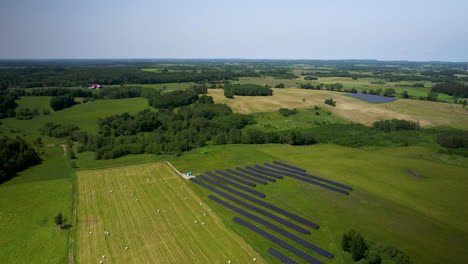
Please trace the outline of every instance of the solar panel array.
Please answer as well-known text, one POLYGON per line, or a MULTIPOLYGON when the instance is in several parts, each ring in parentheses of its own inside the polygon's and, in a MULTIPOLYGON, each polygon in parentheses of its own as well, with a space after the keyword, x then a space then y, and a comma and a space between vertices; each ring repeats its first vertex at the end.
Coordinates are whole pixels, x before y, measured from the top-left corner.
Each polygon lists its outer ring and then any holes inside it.
POLYGON ((281 179, 283 179, 283 177, 282 176, 271 173, 264 171, 248 166, 244 167, 254 172, 259 173, 273 177, 281 179))
POLYGON ((306 170, 301 168, 296 167, 291 165, 285 164, 278 161, 273 161, 273 163, 284 167, 299 171, 304 172, 306 172, 306 170))
POLYGON ((349 190, 353 190, 353 188, 349 186, 342 184, 329 180, 315 176, 305 173, 287 169, 269 164, 270 163, 264 163, 265 165, 278 170, 284 171, 289 173, 293 173, 309 178, 316 180, 318 180, 341 188, 349 190))
POLYGON ((254 195, 258 196, 262 198, 266 197, 266 195, 265 194, 249 188, 244 186, 228 180, 211 173, 207 174, 214 178, 219 180, 225 183, 229 184, 254 195))
POLYGON ((259 228, 252 224, 237 217, 233 217, 233 221, 246 227, 258 234, 273 242, 294 254, 300 257, 310 263, 317 264, 324 264, 323 262, 319 260, 297 248, 293 246, 271 234, 259 228))
POLYGON ((214 192, 231 201, 249 209, 267 217, 292 229, 299 232, 303 234, 310 234, 310 231, 292 223, 290 221, 286 220, 268 212, 257 207, 249 204, 230 195, 221 191, 194 178, 192 178, 189 180, 205 188, 214 192))
MULTIPOLYGON (((252 183, 253 182, 246 181, 237 177, 224 173, 222 174, 218 174, 225 177, 238 182, 246 185, 252 187, 256 187, 256 184, 252 183)), ((211 176, 213 173, 206 171, 205 173, 211 176)))
POLYGON ((288 238, 309 249, 321 255, 331 259, 335 256, 331 253, 303 239, 265 220, 257 216, 251 214, 247 212, 242 209, 228 203, 214 196, 210 195, 209 194, 208 198, 236 212, 257 222, 288 238))
POLYGON ((347 195, 349 195, 349 192, 343 190, 332 186, 317 182, 307 178, 301 177, 297 175, 280 171, 278 171, 270 169, 257 165, 255 165, 255 167, 266 171, 280 174, 286 176, 292 177, 302 181, 310 183, 327 189, 331 190, 347 195))
MULTIPOLYGON (((267 183, 267 182, 254 178, 238 173, 233 171, 234 172, 229 172, 232 174, 238 176, 247 180, 249 180, 255 182, 259 184, 266 185, 267 183)), ((219 170, 216 171, 216 173, 223 175, 228 175, 228 174, 219 170)))
POLYGON ((300 264, 297 262, 285 255, 275 249, 270 247, 267 251, 269 253, 273 256, 277 258, 279 260, 286 264, 300 264))
POLYGON ((255 198, 238 191, 217 182, 206 177, 201 175, 197 177, 215 185, 236 195, 255 203, 263 206, 274 211, 290 218, 296 221, 313 228, 316 229, 320 227, 316 224, 295 214, 289 212, 285 210, 268 203, 255 198))
POLYGON ((257 177, 271 182, 276 182, 276 180, 262 175, 251 172, 238 167, 235 169, 245 174, 247 174, 251 176, 257 177))

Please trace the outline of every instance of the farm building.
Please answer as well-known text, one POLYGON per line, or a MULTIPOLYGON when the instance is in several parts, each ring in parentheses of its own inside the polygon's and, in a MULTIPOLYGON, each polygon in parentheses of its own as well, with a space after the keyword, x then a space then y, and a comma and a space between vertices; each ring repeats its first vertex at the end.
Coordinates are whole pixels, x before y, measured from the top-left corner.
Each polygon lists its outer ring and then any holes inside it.
POLYGON ((97 89, 103 87, 99 84, 89 84, 88 88, 91 89, 97 89))

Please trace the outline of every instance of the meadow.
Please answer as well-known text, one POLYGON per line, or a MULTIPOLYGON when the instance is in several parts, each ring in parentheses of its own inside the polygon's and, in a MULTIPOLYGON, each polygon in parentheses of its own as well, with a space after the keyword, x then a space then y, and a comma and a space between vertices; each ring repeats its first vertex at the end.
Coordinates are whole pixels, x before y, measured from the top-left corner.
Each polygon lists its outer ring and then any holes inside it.
MULTIPOLYGON (((321 225, 320 230, 314 230, 308 239, 313 243, 335 254, 333 262, 322 259, 328 263, 352 263, 350 255, 340 250, 341 234, 352 228, 359 229, 367 239, 397 246, 411 256, 413 263, 458 263, 467 258, 463 246, 468 242, 467 205, 463 187, 464 177, 468 172, 468 167, 456 166, 419 158, 434 151, 425 147, 387 148, 367 150, 320 144, 312 146, 296 147, 281 145, 229 145, 193 151, 179 158, 174 158, 171 162, 182 171, 191 171, 202 174, 205 170, 231 168, 274 160, 280 160, 305 168, 312 174, 347 184, 355 188, 348 197, 308 184, 289 179, 283 179, 276 183, 255 187, 259 191, 266 193, 268 202, 303 216, 321 225)), ((256 236, 231 221, 233 214, 224 208, 225 223, 265 251, 270 244, 259 241, 264 239, 256 236)), ((194 187, 205 199, 209 192, 199 186, 194 187)), ((205 200, 215 206, 213 202, 205 200)))
MULTIPOLYGON (((14 118, 3 119, 0 129, 0 134, 13 136, 19 134, 33 139, 37 137, 41 136, 39 130, 44 124, 48 122, 70 124, 78 125, 82 131, 93 132, 97 132, 98 128, 98 119, 113 115, 120 114, 126 112, 134 114, 149 107, 146 99, 142 98, 129 98, 125 99, 115 99, 97 100, 86 103, 74 105, 73 107, 58 111, 53 111, 48 115, 39 115, 30 120, 18 120, 14 118)), ((23 97, 18 101, 19 107, 22 107, 31 102, 34 106, 45 106, 49 104, 50 97, 23 97)), ((47 141, 52 143, 63 142, 63 140, 44 137, 47 141)))
POLYGON ((63 149, 59 146, 54 147, 46 147, 42 156, 44 162, 21 172, 14 178, 0 185, 0 221, 3 225, 0 225, 0 262, 9 264, 22 263, 67 263, 68 255, 70 229, 58 230, 53 221, 53 217, 60 212, 64 214, 67 224, 71 223, 72 217, 71 211, 72 203, 72 173, 68 158, 63 156, 63 149))
POLYGON ((375 104, 366 102, 362 100, 346 96, 342 93, 322 90, 312 90, 289 88, 273 88, 274 91, 272 96, 237 96, 233 99, 225 98, 221 90, 215 89, 210 89, 209 94, 218 103, 224 103, 228 105, 236 112, 246 114, 260 112, 268 112, 275 111, 280 108, 308 108, 316 106, 323 108, 344 119, 355 122, 370 125, 375 121, 393 118, 417 121, 423 126, 445 125, 462 128, 466 128, 468 123, 468 109, 464 108, 460 105, 436 102, 403 99, 399 99, 389 103, 375 104), (324 99, 333 98, 337 103, 335 108, 324 104, 324 99))
POLYGON ((226 263, 230 260, 234 263, 250 263, 255 257, 258 263, 265 263, 255 251, 240 237, 224 226, 216 211, 212 211, 192 190, 186 181, 179 176, 165 163, 152 164, 99 170, 81 171, 77 173, 78 196, 77 263, 97 263, 101 260, 111 263, 226 263), (106 230, 111 235, 105 235, 106 230))

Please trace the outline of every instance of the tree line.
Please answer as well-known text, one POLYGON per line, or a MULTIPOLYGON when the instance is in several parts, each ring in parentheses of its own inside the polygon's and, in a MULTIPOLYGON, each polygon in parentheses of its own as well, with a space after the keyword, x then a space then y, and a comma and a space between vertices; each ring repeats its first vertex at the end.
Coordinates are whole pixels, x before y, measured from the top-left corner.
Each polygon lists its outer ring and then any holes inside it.
POLYGON ((269 96, 273 94, 273 90, 270 88, 263 86, 255 84, 229 84, 224 86, 224 88, 225 96, 229 98, 230 97, 225 94, 231 95, 248 96, 269 96))
POLYGON ((3 138, 0 138, 0 183, 10 179, 12 177, 18 172, 23 170, 31 166, 38 164, 41 160, 39 156, 31 145, 26 142, 23 138, 19 137, 12 138, 4 136, 3 138))

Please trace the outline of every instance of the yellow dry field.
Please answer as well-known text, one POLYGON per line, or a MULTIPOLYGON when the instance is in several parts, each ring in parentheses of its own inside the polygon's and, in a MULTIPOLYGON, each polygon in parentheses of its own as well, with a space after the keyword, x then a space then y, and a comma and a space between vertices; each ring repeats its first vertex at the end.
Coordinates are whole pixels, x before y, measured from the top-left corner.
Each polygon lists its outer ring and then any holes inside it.
POLYGON ((401 119, 419 121, 422 126, 445 125, 463 128, 468 128, 468 108, 464 108, 460 105, 445 103, 403 99, 398 99, 393 102, 377 104, 371 103, 336 92, 317 90, 296 89, 294 88, 280 89, 274 88, 273 96, 237 96, 233 99, 229 99, 225 98, 221 89, 210 89, 209 94, 218 103, 225 103, 231 107, 235 112, 248 114, 248 113, 276 111, 280 108, 305 108, 312 107, 316 105, 326 109, 343 118, 351 121, 369 125, 376 121, 388 119, 401 119), (333 98, 338 104, 334 107, 324 104, 324 99, 333 98))
POLYGON ((167 263, 226 263, 230 260, 234 263, 252 263, 253 258, 257 258, 256 263, 265 263, 257 253, 239 236, 225 227, 219 217, 204 204, 188 185, 190 183, 181 178, 164 163, 151 164, 77 172, 78 195, 77 263, 126 263, 150 264, 167 263), (106 230, 110 235, 105 235, 106 230))

